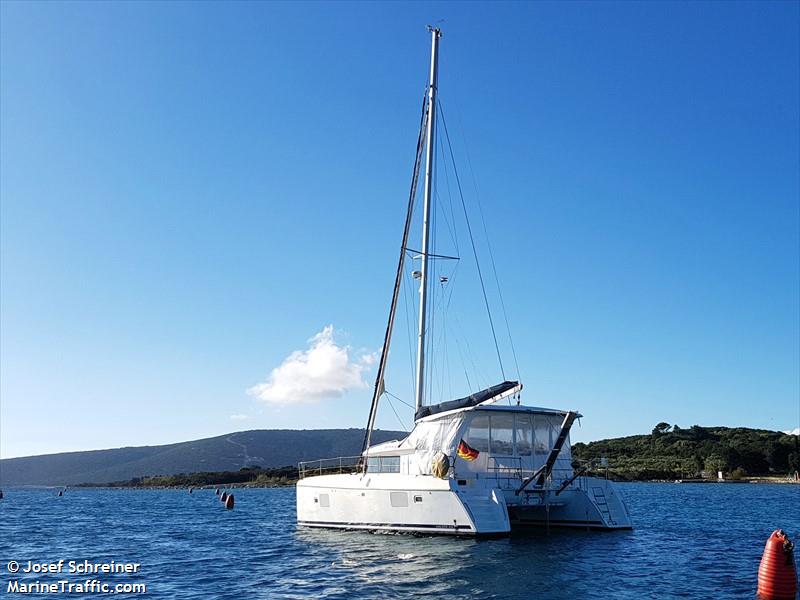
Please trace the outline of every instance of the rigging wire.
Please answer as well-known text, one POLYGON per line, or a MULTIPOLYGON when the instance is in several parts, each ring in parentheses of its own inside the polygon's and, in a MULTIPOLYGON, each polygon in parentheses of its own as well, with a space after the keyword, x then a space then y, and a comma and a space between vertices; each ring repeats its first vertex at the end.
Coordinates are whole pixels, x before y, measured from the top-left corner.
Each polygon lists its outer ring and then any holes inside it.
MULTIPOLYGON (((450 358, 447 331, 449 325, 447 317, 453 293, 456 288, 456 276, 459 272, 460 260, 460 252, 458 242, 458 232, 452 206, 452 195, 447 160, 442 160, 437 168, 436 213, 437 224, 443 218, 457 255, 449 258, 456 260, 455 267, 448 273, 445 269, 445 264, 440 265, 437 275, 438 309, 436 318, 440 320, 438 340, 438 344, 441 349, 437 364, 439 378, 436 380, 442 400, 454 398, 452 391, 452 380, 450 376, 450 358), (444 188, 439 188, 438 184, 441 180, 443 173, 449 203, 445 204, 442 193, 444 188), (448 205, 450 209, 450 218, 448 218, 448 205), (444 398, 447 390, 448 397, 444 398)), ((441 135, 437 138, 438 146, 438 156, 445 157, 445 148, 441 135)))
MULTIPOLYGON (((456 221, 455 216, 455 212, 453 208, 452 193, 448 171, 445 164, 444 174, 448 195, 448 203, 453 226, 453 232, 452 230, 453 239, 456 251, 456 255, 460 255, 460 251, 458 242, 457 229, 455 225, 456 221)), ((440 142, 441 144, 441 137, 440 142)))
MULTIPOLYGON (((459 270, 460 263, 457 262, 452 274, 448 277, 447 286, 440 280, 440 299, 437 306, 438 318, 441 319, 441 324, 438 329, 438 341, 435 345, 442 349, 442 358, 444 365, 440 370, 442 377, 442 382, 439 389, 442 394, 444 393, 444 377, 445 369, 449 370, 447 338, 446 334, 448 325, 447 318, 459 270)), ((450 387, 450 399, 452 399, 452 387, 450 387)))
MULTIPOLYGON (((443 356, 442 381, 440 385, 443 395, 446 383, 451 383, 448 387, 448 393, 451 400, 452 398, 452 389, 449 366, 448 348, 447 341, 447 326, 446 319, 447 313, 443 310, 441 320, 442 320, 441 333, 443 356)), ((444 288, 445 282, 440 280, 440 286, 442 289, 442 295, 445 296, 444 288)))
POLYGON ((402 279, 404 262, 409 230, 412 218, 420 167, 427 120, 429 116, 425 99, 423 98, 422 109, 420 119, 420 128, 417 143, 415 162, 409 194, 403 237, 395 280, 389 317, 383 343, 367 425, 362 446, 362 453, 369 448, 371 436, 377 414, 378 405, 381 395, 381 388, 385 388, 385 371, 399 291, 402 279))
POLYGON ((401 398, 392 393, 387 390, 384 390, 386 394, 400 402, 406 406, 413 409, 414 407, 410 404, 401 398))
MULTIPOLYGON (((434 368, 431 373, 431 394, 433 394, 434 383, 438 389, 438 394, 439 402, 443 401, 444 391, 444 381, 445 367, 441 366, 434 355, 434 368), (441 378, 437 378, 437 366, 441 374, 441 378)), ((444 314, 442 314, 442 323, 440 327, 439 342, 439 346, 442 350, 440 358, 446 361, 446 345, 442 341, 445 330, 445 325, 444 314)), ((440 211, 449 230, 445 212, 441 210, 441 201, 435 201, 434 206, 435 224, 438 224, 440 211)), ((437 166, 435 174, 434 200, 439 200, 439 175, 441 170, 437 166)), ((439 300, 444 301, 444 287, 441 282, 439 286, 434 286, 434 299, 438 294, 439 300)), ((444 155, 441 140, 441 135, 436 140, 437 144, 436 151, 437 161, 433 164, 438 165, 438 158, 444 155)), ((441 281, 442 268, 437 264, 434 281, 441 281)), ((434 241, 438 242, 437 230, 434 228, 434 241)), ((435 310, 432 319, 436 318, 435 310)), ((435 250, 438 251, 438 245, 435 250)), ((431 337, 435 337, 434 333, 431 337)))
MULTIPOLYGON (((415 384, 416 386, 414 373, 415 367, 415 353, 412 335, 411 332, 411 321, 409 315, 409 304, 407 288, 411 285, 408 281, 409 275, 405 271, 403 275, 402 286, 404 301, 404 309, 406 317, 406 328, 408 343, 408 350, 410 362, 410 368, 409 372, 411 379, 411 388, 413 391, 415 384)), ((416 308, 414 308, 414 315, 416 319, 416 308)))
POLYGON ((438 103, 442 118, 442 122, 449 150, 461 203, 463 209, 475 261, 488 318, 493 338, 495 348, 502 376, 505 381, 505 373, 496 333, 492 317, 479 260, 472 230, 468 215, 461 185, 456 166, 443 109, 440 100, 438 103))
POLYGON ((465 378, 467 382, 468 389, 473 389, 470 381, 467 368, 458 338, 456 335, 456 347, 458 351, 461 362, 462 367, 464 371, 465 378))
MULTIPOLYGON (((486 377, 485 373, 479 370, 470 346, 468 339, 464 337, 463 342, 466 356, 470 363, 474 374, 476 378, 476 383, 480 389, 488 387, 487 382, 490 380, 486 377)), ((457 311, 453 316, 457 323, 457 331, 466 331, 466 329, 462 326, 457 311)), ((460 341, 457 337, 457 344, 460 349, 460 341)), ((473 389, 471 385, 469 389, 473 389)))
MULTIPOLYGON (((457 263, 455 268, 449 278, 447 298, 442 316, 442 342, 444 350, 444 354, 445 368, 442 375, 442 387, 444 388, 445 376, 447 379, 449 397, 453 399, 452 380, 450 369, 450 356, 447 335, 447 315, 455 286, 455 281, 460 263, 457 263)), ((456 226, 455 212, 453 206, 453 197, 447 165, 445 161, 442 171, 445 180, 450 218, 448 221, 448 213, 443 202, 439 202, 443 209, 442 212, 454 245, 456 256, 460 255, 460 250, 458 242, 458 230, 456 226)), ((472 389, 469 383, 469 379, 467 376, 467 383, 468 389, 472 389)), ((440 135, 438 139, 440 147, 442 143, 442 139, 440 135)), ((444 290, 444 282, 441 283, 444 290)), ((462 367, 464 366, 462 358, 462 367)))
MULTIPOLYGON (((395 415, 403 431, 408 432, 409 429, 400 417, 391 400, 390 397, 388 402, 390 407, 395 415)), ((386 392, 384 393, 390 396, 394 396, 386 392)))
MULTIPOLYGON (((434 314, 439 313, 438 317, 443 321, 440 327, 438 346, 443 348, 445 366, 441 370, 442 380, 439 391, 444 392, 444 379, 449 371, 449 359, 447 341, 447 330, 448 324, 446 316, 449 311, 461 264, 459 256, 441 256, 435 255, 439 258, 453 259, 457 261, 455 267, 449 276, 446 288, 440 280, 440 298, 434 314)), ((448 166, 446 161, 436 164, 440 166, 436 170, 437 180, 442 172, 446 183, 448 204, 451 217, 448 221, 444 202, 437 185, 435 189, 435 201, 434 205, 437 210, 441 208, 451 239, 456 249, 456 255, 460 255, 458 240, 458 230, 456 226, 455 212, 453 208, 452 193, 448 166)), ((473 389, 468 373, 467 365, 461 350, 459 338, 456 334, 455 341, 468 389, 473 389)), ((438 154, 444 156, 444 148, 441 135, 438 139, 438 154)), ((453 398, 452 387, 452 381, 448 379, 449 397, 453 398)), ((473 371, 477 374, 477 368, 474 362, 470 357, 473 371)))
POLYGON ((469 167, 479 213, 481 220, 496 286, 500 302, 513 359, 517 375, 517 380, 521 383, 521 376, 513 339, 505 305, 501 286, 500 285, 490 239, 487 228, 474 169, 473 168, 465 133, 459 117, 458 111, 456 111, 456 119, 462 135, 467 163, 469 167))
MULTIPOLYGON (((460 253, 457 238, 457 231, 454 223, 456 223, 452 206, 452 195, 448 173, 447 166, 445 163, 443 171, 447 190, 450 210, 452 221, 452 226, 451 221, 448 217, 447 210, 442 210, 442 215, 455 248, 457 257, 460 253)), ((442 198, 437 192, 437 196, 438 204, 444 205, 442 198)), ((439 137, 437 141, 441 147, 441 137, 439 137)))
MULTIPOLYGON (((446 313, 450 305, 460 258, 456 256, 447 256, 434 254, 439 251, 439 222, 443 219, 448 231, 450 239, 455 247, 456 255, 460 254, 456 224, 452 203, 452 196, 447 161, 440 160, 445 156, 445 148, 441 136, 437 136, 433 192, 434 202, 432 203, 431 240, 432 252, 428 252, 428 259, 432 257, 457 261, 455 268, 449 276, 443 277, 446 272, 444 266, 437 264, 431 268, 430 282, 438 281, 439 285, 431 288, 430 323, 426 331, 430 332, 428 350, 430 365, 428 372, 428 398, 432 399, 438 396, 440 400, 445 399, 445 380, 449 374, 449 360, 446 331, 447 327, 446 313), (439 186, 442 172, 446 182, 450 211, 452 219, 448 219, 447 206, 444 202, 439 186), (433 350, 438 347, 442 349, 438 353, 433 350), (438 337, 434 334, 438 331, 438 337)), ((449 396, 452 400, 452 382, 448 380, 449 396)))
MULTIPOLYGON (((449 286, 446 302, 444 306, 442 318, 446 323, 446 317, 449 312, 450 306, 455 288, 455 284, 459 271, 460 263, 457 263, 448 282, 448 288, 449 286)), ((447 326, 445 322, 443 328, 445 339, 444 343, 447 360, 448 380, 449 394, 451 399, 453 397, 452 388, 452 378, 449 376, 450 372, 450 368, 449 355, 446 336, 447 326)), ((469 384, 467 389, 471 389, 469 384)))

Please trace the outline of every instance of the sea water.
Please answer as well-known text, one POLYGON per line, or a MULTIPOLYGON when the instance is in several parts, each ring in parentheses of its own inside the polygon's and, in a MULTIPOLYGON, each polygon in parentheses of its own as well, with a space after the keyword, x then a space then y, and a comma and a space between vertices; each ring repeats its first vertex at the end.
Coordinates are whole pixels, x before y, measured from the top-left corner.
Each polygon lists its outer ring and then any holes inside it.
MULTIPOLYGON (((634 521, 634 531, 592 532, 553 529, 499 539, 481 540, 297 528, 295 521, 295 489, 234 489, 235 508, 227 511, 211 490, 70 489, 60 498, 56 490, 8 489, 0 505, 0 596, 7 598, 10 582, 33 584, 146 584, 146 594, 118 593, 117 597, 166 598, 415 598, 419 597, 576 599, 589 598, 754 598, 757 570, 766 539, 775 528, 784 528, 795 541, 800 541, 800 486, 792 485, 619 483, 634 521), (29 563, 50 565, 47 572, 23 573, 29 563), (68 564, 91 565, 89 572, 68 572, 68 564), (123 573, 101 568, 112 563, 128 565, 123 573), (21 571, 8 573, 12 560, 21 571)), ((85 597, 102 595, 88 589, 47 595, 58 597, 85 597)))

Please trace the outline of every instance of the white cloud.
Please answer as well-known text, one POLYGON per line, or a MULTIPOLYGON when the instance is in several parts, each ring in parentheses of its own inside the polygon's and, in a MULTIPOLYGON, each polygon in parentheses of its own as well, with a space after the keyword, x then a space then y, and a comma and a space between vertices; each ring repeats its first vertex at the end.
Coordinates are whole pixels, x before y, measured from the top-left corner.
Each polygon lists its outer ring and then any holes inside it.
POLYGON ((230 420, 235 421, 242 421, 246 420, 250 418, 249 415, 243 414, 232 414, 234 415, 230 415, 230 420))
POLYGON ((782 432, 789 435, 791 435, 800 436, 800 427, 796 428, 792 430, 782 432))
POLYGON ((292 352, 279 366, 272 370, 267 380, 247 390, 248 394, 268 403, 280 405, 314 403, 324 399, 340 397, 349 390, 366 387, 363 375, 377 359, 377 354, 365 354, 355 357, 351 355, 351 349, 347 346, 338 346, 334 339, 334 329, 331 324, 308 340, 309 346, 308 350, 292 352))

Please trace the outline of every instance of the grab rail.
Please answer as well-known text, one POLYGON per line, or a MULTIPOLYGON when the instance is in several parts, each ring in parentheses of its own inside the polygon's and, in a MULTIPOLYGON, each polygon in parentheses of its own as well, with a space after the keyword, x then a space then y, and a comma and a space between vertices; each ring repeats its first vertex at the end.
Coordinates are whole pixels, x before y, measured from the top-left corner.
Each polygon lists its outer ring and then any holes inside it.
POLYGON ((310 461, 302 461, 298 463, 299 478, 302 479, 309 476, 328 474, 340 474, 357 470, 362 463, 363 456, 347 456, 343 457, 327 458, 310 461))
MULTIPOLYGON (((363 470, 364 456, 347 456, 343 457, 328 458, 309 461, 298 462, 299 479, 311 476, 352 473, 363 470)), ((400 473, 400 456, 377 456, 367 458, 367 472, 374 473, 400 473)))

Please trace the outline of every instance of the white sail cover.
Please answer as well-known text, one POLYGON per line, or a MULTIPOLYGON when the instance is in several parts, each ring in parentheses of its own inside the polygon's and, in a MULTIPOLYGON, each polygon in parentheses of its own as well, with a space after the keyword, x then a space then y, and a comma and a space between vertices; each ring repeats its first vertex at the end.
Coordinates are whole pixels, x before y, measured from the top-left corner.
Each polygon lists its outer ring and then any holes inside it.
POLYGON ((452 463, 460 438, 460 434, 464 420, 464 414, 454 414, 437 419, 418 422, 409 436, 398 445, 397 449, 401 451, 401 470, 411 475, 425 475, 432 474, 432 467, 433 459, 437 452, 441 451, 448 455, 452 463), (407 455, 404 450, 409 452, 407 455))
POLYGON ((455 454, 466 414, 458 413, 427 421, 419 421, 407 438, 401 441, 386 442, 371 447, 367 452, 367 456, 371 457, 386 456, 400 456, 401 466, 400 472, 412 475, 433 475, 433 457, 440 451, 445 453, 450 458, 451 464, 455 454))

